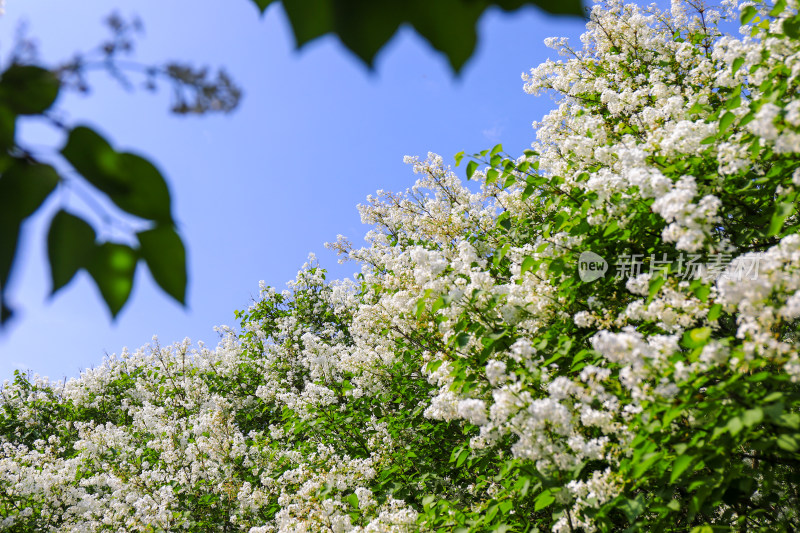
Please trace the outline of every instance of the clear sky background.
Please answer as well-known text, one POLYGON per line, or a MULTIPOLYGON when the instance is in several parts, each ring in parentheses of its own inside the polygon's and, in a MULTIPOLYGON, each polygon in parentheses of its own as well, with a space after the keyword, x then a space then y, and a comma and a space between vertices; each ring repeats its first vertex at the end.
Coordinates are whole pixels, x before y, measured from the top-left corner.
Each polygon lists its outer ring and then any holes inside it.
MULTIPOLYGON (((26 224, 9 298, 18 315, 0 334, 0 380, 12 377, 15 368, 57 378, 77 376, 83 369, 101 364, 104 355, 145 346, 155 334, 164 345, 186 338, 216 345, 215 325, 237 326, 233 310, 246 308, 258 294, 259 279, 282 289, 313 251, 336 278, 348 276, 358 269, 354 264, 340 265, 323 244, 343 234, 358 244, 368 227, 362 226, 355 206, 377 190, 404 190, 416 179, 402 157, 437 152, 450 161, 457 151, 476 152, 502 142, 507 152, 517 155, 535 139, 531 124, 554 106, 549 97, 524 94, 520 74, 556 54, 542 45, 546 36, 568 36, 577 44, 585 23, 579 19, 548 16, 532 7, 512 13, 490 10, 480 21, 478 51, 457 79, 443 58, 407 27, 378 56, 375 71, 370 72, 333 37, 324 37, 296 53, 286 18, 278 4, 261 17, 251 1, 161 0, 115 1, 8 0, 0 25, 0 53, 6 61, 19 22, 25 20, 48 65, 68 60, 76 51, 92 49, 109 35, 102 21, 114 8, 123 16, 139 15, 145 26, 134 60, 158 64, 171 60, 224 67, 245 91, 240 108, 228 116, 182 117, 169 114, 169 88, 163 85, 159 93, 127 92, 101 72, 91 78, 91 95, 63 94, 57 104, 69 124, 87 123, 102 132, 117 148, 138 152, 157 164, 170 184, 175 214, 189 254, 188 307, 184 309, 159 290, 143 264, 139 265, 131 300, 113 322, 91 279, 83 272, 52 299, 48 298, 50 280, 46 257, 46 230, 50 215, 63 206, 87 214, 102 237, 112 234, 76 197, 55 194, 42 212, 26 224)), ((63 143, 61 135, 31 122, 23 127, 24 140, 44 154, 63 143)))

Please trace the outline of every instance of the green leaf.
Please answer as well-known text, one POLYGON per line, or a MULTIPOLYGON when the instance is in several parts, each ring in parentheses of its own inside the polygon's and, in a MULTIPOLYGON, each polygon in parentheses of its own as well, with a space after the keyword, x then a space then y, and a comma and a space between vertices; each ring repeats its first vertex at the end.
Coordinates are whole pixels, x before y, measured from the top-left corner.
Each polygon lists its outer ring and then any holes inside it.
POLYGON ((461 451, 456 460, 456 467, 460 467, 465 461, 469 456, 470 454, 469 450, 465 450, 467 449, 461 451))
POLYGON ((761 399, 761 402, 766 403, 771 403, 776 401, 782 399, 784 395, 782 392, 776 391, 774 392, 768 394, 768 395, 761 399))
POLYGON ((719 132, 722 133, 732 124, 736 117, 732 112, 728 111, 720 118, 719 124, 719 132))
POLYGON ((740 20, 741 24, 748 24, 756 16, 757 12, 756 7, 749 5, 743 9, 740 16, 740 20))
POLYGON ((641 457, 633 469, 631 474, 634 479, 641 477, 647 470, 661 458, 661 453, 648 453, 641 457))
POLYGON ((502 152, 503 149, 502 144, 498 144, 494 146, 490 152, 490 156, 493 156, 501 152, 502 152))
POLYGON ((36 163, 32 164, 16 158, 7 170, 0 175, 0 306, 2 306, 0 324, 9 318, 12 312, 5 300, 4 295, 14 264, 22 222, 40 208, 59 182, 59 178, 52 166, 36 163))
POLYGON ((680 455, 673 460, 672 467, 670 477, 670 483, 674 483, 680 476, 690 465, 693 459, 692 455, 680 455))
POLYGON ((15 256, 19 236, 20 222, 8 217, 3 216, 4 214, 0 211, 0 290, 4 289, 10 276, 15 256))
MULTIPOLYGON (((473 54, 477 41, 476 25, 483 12, 490 6, 496 6, 506 10, 514 10, 527 5, 537 5, 550 13, 582 15, 584 10, 579 0, 493 0, 440 0, 433 2, 426 0, 390 0, 379 2, 372 0, 284 0, 283 5, 293 31, 298 49, 316 38, 329 34, 336 34, 343 44, 371 68, 379 50, 385 46, 401 25, 409 24, 437 50, 445 55, 454 71, 458 72, 473 54)), ((269 0, 253 0, 262 12, 269 4, 269 0)))
POLYGON ((795 15, 794 17, 784 20, 783 25, 783 32, 789 37, 793 39, 800 39, 800 15, 795 15))
POLYGON ((152 229, 137 233, 140 246, 140 255, 145 261, 153 277, 159 286, 168 294, 185 306, 185 301, 187 282, 186 253, 182 240, 172 226, 158 226, 152 229))
POLYGON ((537 260, 533 257, 526 257, 523 261, 521 267, 521 275, 524 275, 528 271, 532 269, 536 266, 537 260))
POLYGON ((12 318, 14 313, 13 309, 10 308, 4 300, 2 287, 0 287, 0 325, 4 324, 12 318))
POLYGON ((467 165, 466 173, 468 181, 470 179, 471 179, 478 167, 478 163, 474 160, 470 160, 467 165))
POLYGON ((776 205, 775 209, 771 218, 770 225, 766 236, 773 236, 779 233, 782 229, 785 221, 794 211, 794 204, 787 202, 783 202, 776 205))
POLYGON ((40 67, 25 65, 13 64, 0 76, 0 101, 13 112, 20 115, 32 115, 41 114, 51 107, 58 95, 60 85, 56 76, 51 72, 40 67))
POLYGON ((4 296, 13 265, 19 238, 20 226, 20 222, 6 216, 4 212, 0 210, 0 325, 4 324, 13 315, 13 311, 8 305, 4 296))
POLYGON ((776 17, 782 13, 786 9, 787 4, 785 0, 777 0, 773 8, 769 13, 769 16, 776 17))
POLYGON ((0 209, 5 217, 14 218, 20 222, 35 212, 43 203, 59 183, 60 179, 54 168, 50 165, 35 163, 31 163, 17 159, 0 177, 0 209))
POLYGON ((649 283, 648 297, 647 301, 648 303, 652 301, 660 289, 664 284, 666 282, 666 278, 662 275, 658 275, 651 279, 649 283))
POLYGON ((703 302, 706 302, 711 290, 710 286, 703 283, 699 280, 695 280, 690 284, 690 288, 695 295, 703 302))
POLYGON ((454 155, 455 165, 459 166, 465 154, 463 150, 454 155))
POLYGON ((423 313, 425 309, 425 298, 421 298, 417 301, 415 315, 418 320, 421 319, 423 313))
POLYGON ((702 327, 689 330, 684 333, 682 342, 685 347, 690 348, 696 348, 704 346, 710 338, 711 332, 711 327, 702 327))
POLYGON ((81 175, 95 187, 107 195, 120 208, 133 215, 168 225, 172 224, 171 205, 169 190, 163 177, 154 165, 140 156, 115 151, 106 140, 89 128, 81 126, 70 131, 67 143, 61 152, 64 156, 81 175))
POLYGON ((603 237, 606 237, 616 232, 619 228, 617 221, 612 219, 607 225, 603 233, 603 237))
POLYGON ((778 447, 784 450, 791 452, 797 451, 800 446, 796 437, 788 434, 783 434, 778 437, 777 442, 778 447))
POLYGON ((627 499, 619 506, 628 519, 630 523, 633 523, 636 519, 644 510, 644 506, 641 500, 640 501, 641 496, 634 499, 627 499))
POLYGON ((13 146, 15 142, 16 120, 16 114, 14 113, 8 108, 0 104, 0 151, 5 152, 13 146))
POLYGON ((760 423, 761 423, 764 417, 764 411, 760 408, 757 407, 752 409, 745 411, 741 417, 743 424, 747 427, 751 427, 760 423))
POLYGON ((96 234, 93 228, 84 220, 61 209, 51 221, 47 239, 48 247, 48 255, 51 272, 52 285, 51 294, 54 294, 71 280, 80 268, 86 268, 91 261, 91 257, 95 247, 96 234))
POLYGON ((554 497, 549 489, 546 489, 539 494, 536 498, 535 501, 534 511, 539 511, 549 506, 555 501, 555 497, 554 497))
POLYGON ((793 429, 800 429, 800 414, 796 413, 790 413, 784 412, 778 417, 777 424, 786 427, 793 429))
POLYGON ((721 304, 715 304, 709 309, 708 316, 709 317, 707 317, 709 321, 714 321, 718 319, 721 314, 722 307, 721 304))
POLYGON ((530 489, 531 481, 531 477, 525 477, 518 480, 515 484, 514 488, 522 497, 526 496, 530 489))
POLYGON ((134 276, 138 255, 131 247, 122 244, 107 242, 97 247, 87 269, 94 280, 113 317, 117 315, 127 301, 133 288, 134 276))
POLYGON ((727 101, 725 105, 725 109, 732 110, 739 107, 741 104, 741 96, 737 94, 737 95, 727 101))
POLYGON ((470 339, 471 338, 469 334, 465 332, 461 332, 463 333, 459 333, 456 337, 456 343, 459 347, 463 347, 467 345, 470 339))
POLYGON ((353 493, 349 495, 344 499, 353 507, 351 508, 358 509, 359 507, 359 501, 357 495, 353 493))
POLYGON ((275 0, 253 0, 253 1, 263 14, 266 10, 275 0))
POLYGON ((726 426, 729 433, 734 436, 741 432, 744 426, 742 419, 738 417, 734 417, 729 420, 726 426))

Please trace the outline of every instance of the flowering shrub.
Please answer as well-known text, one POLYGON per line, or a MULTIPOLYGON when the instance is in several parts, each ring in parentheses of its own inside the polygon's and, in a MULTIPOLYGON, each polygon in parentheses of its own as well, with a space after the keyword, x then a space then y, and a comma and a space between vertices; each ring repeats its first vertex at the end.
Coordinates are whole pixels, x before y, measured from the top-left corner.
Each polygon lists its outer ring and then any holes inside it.
POLYGON ((538 141, 520 159, 505 157, 500 146, 471 158, 466 173, 481 186, 469 188, 435 156, 407 159, 420 179, 406 193, 380 193, 359 209, 371 229, 361 250, 341 238, 331 247, 362 266, 356 280, 330 282, 314 259, 282 293, 263 285, 260 300, 240 314, 241 333, 226 329, 219 348, 155 345, 109 358, 100 367, 61 384, 19 375, 1 391, 0 515, 7 530, 376 531, 792 531, 800 527, 800 330, 800 240, 797 209, 800 184, 800 40, 796 0, 773 5, 725 3, 720 10, 674 2, 670 12, 607 1, 594 7, 580 50, 557 38, 550 42, 566 59, 546 62, 524 76, 526 91, 555 93, 559 105, 538 124, 538 141), (722 34, 720 24, 741 18, 740 37, 722 34))

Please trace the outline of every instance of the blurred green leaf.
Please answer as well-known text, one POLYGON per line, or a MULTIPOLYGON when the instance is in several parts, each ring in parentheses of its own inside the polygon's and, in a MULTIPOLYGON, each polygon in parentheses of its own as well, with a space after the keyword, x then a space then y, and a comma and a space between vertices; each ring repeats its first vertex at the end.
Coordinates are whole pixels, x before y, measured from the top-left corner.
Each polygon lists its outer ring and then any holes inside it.
POLYGON ((776 205, 772 216, 767 234, 767 236, 773 236, 777 234, 782 230, 785 220, 793 213, 795 208, 794 204, 787 202, 783 202, 776 205))
POLYGON ((469 333, 463 332, 457 335, 455 339, 458 346, 458 347, 462 347, 466 346, 469 343, 470 337, 469 333))
POLYGON ((13 218, 20 222, 35 212, 42 204, 59 183, 60 179, 54 168, 50 165, 28 162, 24 160, 18 159, 0 176, 0 208, 3 217, 13 218))
POLYGON ((729 110, 732 110, 739 107, 741 104, 741 97, 738 93, 736 95, 729 99, 725 104, 725 108, 729 110))
MULTIPOLYGON (((515 10, 527 5, 534 5, 554 14, 583 15, 583 9, 581 0, 438 0, 434 2, 427 0, 387 0, 380 2, 369 0, 284 0, 283 5, 294 34, 296 44, 298 48, 317 38, 330 33, 336 34, 344 45, 364 62, 371 67, 379 50, 385 46, 402 24, 409 24, 437 50, 444 54, 455 72, 459 71, 474 52, 477 41, 476 25, 483 12, 490 7, 498 7, 507 11, 515 10)), ((272 0, 252 0, 262 12, 271 4, 272 0)))
POLYGON ((161 288, 180 303, 185 305, 185 301, 187 282, 186 254, 184 245, 180 237, 172 227, 164 226, 158 226, 153 229, 137 233, 140 244, 140 254, 145 261, 153 277, 161 288))
POLYGON ((96 235, 94 229, 84 220, 64 210, 60 210, 52 219, 47 239, 48 245, 48 255, 51 271, 52 286, 51 294, 55 293, 72 279, 79 269, 87 267, 90 263, 95 246, 96 235))
POLYGON ((748 5, 741 11, 740 18, 740 22, 743 24, 748 24, 757 14, 757 9, 752 5, 748 5))
POLYGON ((755 407, 757 408, 750 409, 744 412, 741 418, 743 423, 747 427, 751 427, 760 423, 761 423, 764 417, 764 413, 761 408, 755 407))
POLYGON ((2 151, 6 151, 14 145, 16 124, 16 114, 11 111, 7 106, 0 105, 0 148, 2 151))
POLYGON ((460 467, 466 460, 470 455, 470 454, 469 450, 462 450, 458 456, 456 460, 456 467, 460 467))
POLYGON ((536 497, 535 502, 534 510, 539 511, 545 508, 554 502, 555 498, 549 489, 543 491, 536 497))
POLYGON ((620 506, 620 508, 626 516, 630 523, 634 523, 636 519, 644 510, 644 504, 640 496, 635 499, 628 499, 623 502, 620 506))
POLYGON ((783 30, 785 34, 791 38, 796 39, 800 39, 800 15, 795 15, 794 17, 786 19, 783 23, 783 30))
POLYGON ((13 315, 13 311, 7 304, 5 298, 5 293, 13 264, 19 237, 20 223, 4 216, 4 212, 0 211, 0 325, 6 322, 13 315))
POLYGON ((81 126, 71 131, 62 153, 75 169, 95 187, 107 195, 119 207, 130 214, 165 224, 172 224, 170 193, 164 178, 154 165, 140 156, 115 151, 108 142, 90 128, 81 126))
POLYGON ((358 509, 359 507, 359 500, 356 494, 354 493, 353 493, 349 495, 344 499, 350 504, 353 509, 358 509))
POLYGON ((12 64, 0 77, 0 102, 16 114, 27 115, 42 114, 53 104, 59 93, 59 81, 53 73, 40 67, 25 65, 12 64))
POLYGON ((468 181, 470 179, 471 179, 478 167, 478 163, 474 160, 470 160, 467 165, 466 173, 468 181))
POLYGON ((526 257, 523 261, 521 267, 521 275, 524 275, 528 271, 533 270, 537 263, 537 260, 533 257, 526 257))
POLYGON ((53 191, 60 180, 52 166, 16 159, 0 176, 0 308, 0 325, 14 314, 5 299, 5 292, 13 268, 22 222, 36 211, 53 191))
POLYGON ((12 309, 8 307, 3 297, 3 292, 1 287, 0 289, 0 325, 5 323, 12 318, 14 313, 12 309))
POLYGON ((726 426, 731 435, 736 435, 741 432, 742 429, 744 429, 744 424, 741 418, 735 417, 729 420, 726 426))
POLYGON ((686 348, 696 348, 704 346, 710 338, 711 330, 709 327, 701 327, 686 331, 683 336, 682 343, 686 348))
POLYGON ((117 315, 127 301, 132 290, 136 265, 139 255, 129 246, 117 243, 105 242, 97 248, 87 268, 99 289, 113 317, 117 315))
POLYGON ((262 13, 266 10, 268 6, 272 4, 276 0, 253 0, 253 1, 262 13))
POLYGON ((690 455, 680 455, 673 460, 672 466, 672 470, 670 476, 670 483, 674 483, 687 468, 688 468, 692 461, 693 457, 690 455))
POLYGON ((791 452, 796 452, 800 448, 800 444, 798 441, 798 436, 796 435, 783 434, 778 437, 777 442, 778 447, 784 450, 791 452))
POLYGON ((649 282, 648 296, 647 303, 653 302, 652 301, 666 281, 666 276, 659 274, 652 278, 649 282))
POLYGON ((780 15, 784 11, 787 6, 786 0, 778 0, 774 2, 774 7, 769 13, 769 15, 774 17, 780 15))
POLYGON ((719 122, 719 132, 722 133, 732 124, 736 117, 732 112, 728 111, 721 118, 719 122))

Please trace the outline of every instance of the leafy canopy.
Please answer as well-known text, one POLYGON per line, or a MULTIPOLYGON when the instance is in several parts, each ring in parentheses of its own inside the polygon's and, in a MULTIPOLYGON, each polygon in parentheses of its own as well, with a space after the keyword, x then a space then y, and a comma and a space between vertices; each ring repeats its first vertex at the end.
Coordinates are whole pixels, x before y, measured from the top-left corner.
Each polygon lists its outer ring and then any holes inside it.
MULTIPOLYGON (((298 48, 326 34, 336 34, 343 44, 366 64, 371 67, 377 54, 389 41, 401 25, 408 24, 434 48, 446 56, 454 72, 459 72, 474 52, 477 42, 476 26, 480 17, 488 7, 497 7, 506 11, 513 11, 527 5, 536 6, 550 13, 580 16, 584 14, 581 0, 393 0, 385 1, 355 0, 283 0, 282 4, 292 28, 298 48)), ((263 13, 276 0, 252 0, 263 13)))
MULTIPOLYGON (((92 52, 79 56, 67 64, 47 68, 27 57, 15 56, 0 74, 0 327, 14 315, 7 298, 24 222, 41 209, 57 190, 71 193, 79 180, 94 195, 107 199, 122 211, 122 217, 107 213, 94 201, 95 216, 108 226, 122 225, 128 232, 133 245, 99 239, 94 227, 82 215, 62 208, 51 219, 47 236, 47 247, 53 294, 68 284, 82 268, 90 274, 112 316, 116 317, 130 297, 137 264, 144 262, 159 287, 182 305, 186 304, 187 272, 185 247, 177 230, 170 192, 164 177, 155 165, 139 155, 120 151, 90 126, 62 124, 53 112, 59 96, 66 89, 87 90, 86 73, 94 67, 104 68, 127 85, 131 84, 117 61, 119 55, 132 53, 133 36, 140 24, 111 16, 108 21, 113 37, 92 52), (38 116, 61 132, 65 139, 63 147, 41 151, 30 149, 17 135, 18 121, 38 116)), ((180 113, 230 112, 237 106, 241 93, 224 72, 219 72, 216 79, 209 78, 207 70, 176 64, 168 64, 162 67, 146 67, 146 86, 154 90, 156 79, 166 79, 173 87, 173 112, 180 113)))

